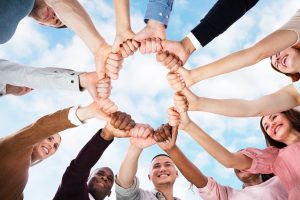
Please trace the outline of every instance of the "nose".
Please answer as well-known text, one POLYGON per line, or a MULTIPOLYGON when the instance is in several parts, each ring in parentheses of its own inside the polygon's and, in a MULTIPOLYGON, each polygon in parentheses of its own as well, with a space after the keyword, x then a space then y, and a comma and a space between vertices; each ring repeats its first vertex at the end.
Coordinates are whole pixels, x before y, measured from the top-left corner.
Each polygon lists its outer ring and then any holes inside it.
POLYGON ((108 180, 109 179, 105 176, 101 176, 101 180, 102 178, 106 183, 108 180))

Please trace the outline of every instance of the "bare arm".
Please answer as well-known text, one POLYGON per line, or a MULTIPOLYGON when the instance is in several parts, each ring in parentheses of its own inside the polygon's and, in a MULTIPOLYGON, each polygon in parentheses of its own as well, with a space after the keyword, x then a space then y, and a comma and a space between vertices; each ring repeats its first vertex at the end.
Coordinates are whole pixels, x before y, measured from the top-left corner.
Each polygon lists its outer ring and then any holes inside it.
POLYGON ((120 167, 117 179, 117 183, 122 187, 125 188, 129 188, 134 182, 134 178, 137 172, 138 164, 138 160, 140 155, 142 151, 143 150, 132 145, 130 145, 128 149, 127 153, 120 167))
POLYGON ((174 146, 174 148, 167 150, 166 151, 176 165, 177 167, 186 179, 198 188, 201 188, 206 186, 208 181, 206 176, 202 174, 200 170, 189 160, 177 146, 174 146))
POLYGON ((295 44, 297 40, 297 36, 296 32, 287 30, 277 30, 264 38, 255 44, 251 47, 231 54, 227 56, 209 64, 195 68, 195 69, 191 70, 191 77, 193 84, 205 79, 219 75, 231 72, 246 67, 253 65, 265 58, 267 58, 295 44))
POLYGON ((53 8, 54 12, 58 15, 59 19, 68 27, 76 33, 84 42, 93 53, 96 54, 100 46, 106 43, 102 36, 98 32, 95 27, 91 19, 87 13, 81 5, 77 0, 44 0, 48 5, 53 8))
MULTIPOLYGON (((231 99, 214 99, 202 97, 198 97, 189 90, 185 88, 183 92, 189 104, 189 110, 196 110, 218 114, 227 116, 236 117, 244 117, 263 116, 275 113, 284 111, 295 107, 300 105, 300 97, 297 91, 293 85, 288 85, 274 93, 262 97, 258 99, 253 100, 231 99)), ((174 99, 178 98, 181 99, 180 95, 175 95, 174 99)))
POLYGON ((233 168, 243 170, 241 169, 246 169, 250 168, 252 163, 252 159, 246 156, 239 152, 233 153, 229 151, 223 146, 211 137, 198 126, 193 122, 192 121, 185 129, 186 132, 190 135, 212 156, 223 165, 228 168, 233 168))
POLYGON ((114 0, 113 2, 114 4, 116 20, 116 29, 117 33, 126 30, 131 30, 130 19, 130 13, 129 4, 129 0, 124 0, 120 1, 118 0, 114 0))

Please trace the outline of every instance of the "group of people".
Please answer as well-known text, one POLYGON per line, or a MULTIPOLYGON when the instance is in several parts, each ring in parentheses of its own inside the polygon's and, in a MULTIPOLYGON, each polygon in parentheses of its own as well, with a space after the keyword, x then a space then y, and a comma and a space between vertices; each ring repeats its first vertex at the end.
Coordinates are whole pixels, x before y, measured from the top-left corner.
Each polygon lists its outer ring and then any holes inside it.
POLYGON ((200 197, 204 199, 285 199, 296 200, 300 191, 300 170, 296 167, 300 162, 296 155, 300 152, 300 112, 292 108, 300 105, 300 49, 300 10, 283 26, 248 48, 234 53, 209 64, 188 70, 184 65, 193 52, 206 45, 222 33, 256 4, 259 0, 218 0, 196 27, 180 41, 167 40, 166 31, 172 10, 173 0, 151 0, 148 4, 144 19, 146 26, 136 34, 131 30, 129 0, 114 0, 116 23, 116 36, 113 44, 109 45, 97 30, 88 14, 77 0, 11 0, 0 2, 1 11, 0 18, 0 43, 5 43, 13 36, 20 20, 27 16, 32 17, 40 23, 57 28, 69 28, 82 39, 94 56, 96 68, 95 72, 80 72, 59 68, 44 68, 27 66, 6 60, 0 59, 0 95, 23 95, 34 89, 52 88, 82 91, 87 90, 94 100, 90 105, 67 108, 45 116, 14 133, 0 139, 0 182, 4 184, 0 188, 0 199, 14 200, 23 198, 23 191, 27 183, 30 167, 53 155, 59 147, 61 140, 59 132, 80 125, 90 118, 97 118, 106 121, 106 125, 93 136, 80 151, 64 172, 61 182, 53 199, 57 200, 72 199, 85 200, 90 199, 101 200, 111 195, 111 189, 115 181, 116 199, 137 200, 175 200, 173 187, 178 175, 177 167, 186 179, 197 187, 200 197), (167 78, 170 85, 174 90, 174 107, 169 108, 167 122, 156 129, 147 124, 136 123, 129 114, 119 111, 116 104, 109 98, 111 91, 111 79, 118 79, 123 59, 135 53, 138 49, 142 53, 156 53, 157 61, 170 70, 167 78), (199 97, 188 88, 202 80, 249 66, 269 57, 273 68, 277 71, 291 77, 293 83, 270 95, 264 96, 256 100, 222 99, 215 99, 199 97), (234 117, 262 116, 260 125, 268 147, 262 150, 254 148, 246 148, 236 152, 229 151, 206 133, 194 122, 189 118, 188 111, 204 111, 234 117), (227 168, 233 168, 237 177, 243 182, 243 188, 239 190, 220 184, 211 177, 205 176, 184 154, 176 144, 178 130, 182 130, 190 135, 206 151, 227 168), (117 175, 107 166, 98 168, 91 173, 92 168, 115 138, 126 138, 131 141, 117 175), (148 178, 154 184, 154 191, 140 189, 137 174, 139 157, 144 149, 155 144, 167 153, 154 156, 151 162, 148 178))

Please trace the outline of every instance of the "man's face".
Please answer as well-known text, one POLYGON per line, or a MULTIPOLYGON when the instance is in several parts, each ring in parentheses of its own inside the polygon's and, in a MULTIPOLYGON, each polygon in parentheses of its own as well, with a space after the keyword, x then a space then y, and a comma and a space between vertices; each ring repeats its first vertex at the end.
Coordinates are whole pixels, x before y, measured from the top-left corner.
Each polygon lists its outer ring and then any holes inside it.
POLYGON ((111 169, 107 167, 103 167, 95 171, 91 176, 88 183, 89 192, 92 194, 96 194, 98 196, 102 196, 104 200, 105 197, 110 195, 112 186, 113 186, 114 180, 114 175, 111 169))
POLYGON ((156 187, 160 185, 169 184, 173 184, 178 176, 178 173, 173 162, 169 157, 165 156, 158 156, 152 161, 150 171, 149 178, 153 183, 156 187))
POLYGON ((34 7, 29 15, 31 17, 38 21, 40 24, 48 26, 56 27, 56 28, 64 26, 64 25, 56 15, 56 14, 51 7, 48 6, 44 1, 45 0, 36 0, 35 3, 34 7))

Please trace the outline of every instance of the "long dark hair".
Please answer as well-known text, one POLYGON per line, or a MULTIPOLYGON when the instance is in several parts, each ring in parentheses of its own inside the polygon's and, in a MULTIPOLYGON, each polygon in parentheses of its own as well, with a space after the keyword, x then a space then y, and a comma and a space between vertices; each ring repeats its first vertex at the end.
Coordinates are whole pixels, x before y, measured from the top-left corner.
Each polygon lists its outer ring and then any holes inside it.
MULTIPOLYGON (((294 129, 295 128, 299 133, 300 131, 300 112, 296 110, 292 109, 288 110, 281 113, 284 114, 290 122, 294 129)), ((287 146, 285 143, 280 142, 273 139, 268 135, 263 127, 262 121, 263 117, 262 117, 260 121, 260 126, 263 133, 266 141, 266 145, 269 146, 273 146, 279 148, 283 148, 287 146)))

